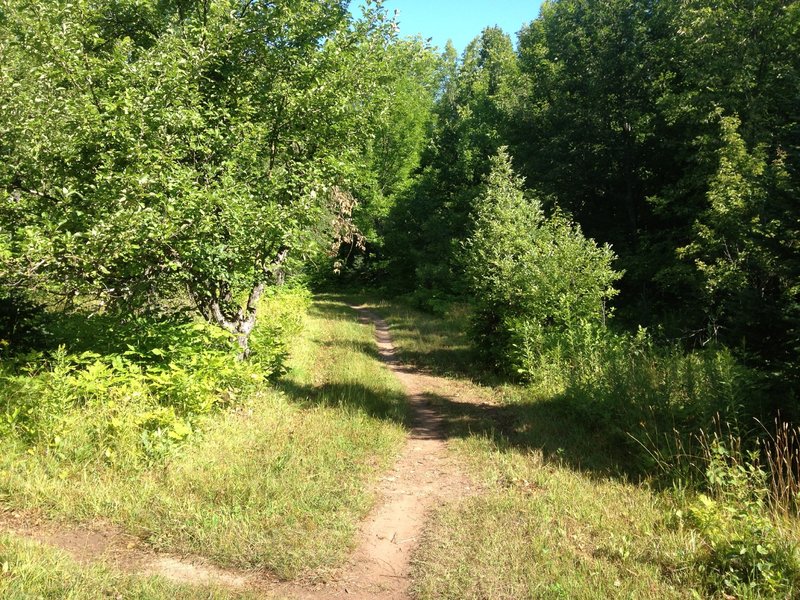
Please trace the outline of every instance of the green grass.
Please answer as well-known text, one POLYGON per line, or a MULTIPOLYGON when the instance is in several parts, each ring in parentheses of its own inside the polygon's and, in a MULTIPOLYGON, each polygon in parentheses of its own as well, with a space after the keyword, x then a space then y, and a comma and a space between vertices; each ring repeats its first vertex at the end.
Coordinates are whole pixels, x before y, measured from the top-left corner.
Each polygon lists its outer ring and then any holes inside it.
POLYGON ((480 368, 477 358, 470 345, 468 330, 469 308, 465 305, 452 305, 443 316, 436 316, 415 310, 400 303, 390 303, 369 297, 369 305, 386 317, 391 328, 394 342, 403 352, 403 360, 420 368, 442 375, 453 375, 478 380, 494 379, 491 375, 480 368))
MULTIPOLYGON (((375 301, 374 306, 389 321, 402 360, 449 377, 461 396, 470 393, 483 404, 468 407, 434 395, 430 398, 447 417, 449 447, 468 467, 484 493, 445 505, 435 512, 414 562, 414 593, 419 599, 538 598, 654 598, 724 597, 726 575, 709 571, 712 535, 696 525, 693 492, 657 489, 629 478, 630 438, 620 428, 609 427, 589 398, 572 399, 558 386, 523 387, 501 382, 483 371, 471 357, 465 333, 465 314, 462 307, 440 319, 399 305, 375 301)), ((764 584, 751 588, 739 587, 733 596, 744 598, 790 597, 793 592, 771 595, 764 584)), ((791 544, 800 540, 796 521, 780 523, 780 535, 791 544)))
POLYGON ((313 306, 302 334, 293 339, 289 371, 275 389, 265 385, 235 402, 232 408, 207 417, 195 434, 160 462, 136 471, 114 469, 114 465, 65 463, 50 447, 28 448, 10 436, 0 440, 0 502, 8 507, 36 509, 53 518, 76 522, 103 520, 136 535, 158 550, 201 555, 220 565, 259 569, 285 579, 339 564, 351 549, 357 526, 372 505, 371 484, 393 459, 404 437, 404 398, 399 384, 377 359, 370 326, 359 324, 353 311, 334 302, 320 302, 313 306))
POLYGON ((419 598, 641 598, 669 598, 692 597, 687 582, 682 579, 680 566, 692 543, 686 531, 671 522, 668 506, 646 489, 622 481, 593 477, 547 460, 536 450, 507 449, 490 439, 472 435, 454 445, 455 452, 471 464, 473 472, 486 489, 485 494, 442 508, 435 516, 415 561, 416 591, 419 598))
POLYGON ((160 578, 124 575, 102 565, 90 566, 77 564, 62 552, 7 535, 0 534, 0 597, 6 600, 104 600, 120 598, 142 600, 154 600, 167 598, 177 600, 245 600, 252 596, 233 593, 218 589, 174 585, 160 578))

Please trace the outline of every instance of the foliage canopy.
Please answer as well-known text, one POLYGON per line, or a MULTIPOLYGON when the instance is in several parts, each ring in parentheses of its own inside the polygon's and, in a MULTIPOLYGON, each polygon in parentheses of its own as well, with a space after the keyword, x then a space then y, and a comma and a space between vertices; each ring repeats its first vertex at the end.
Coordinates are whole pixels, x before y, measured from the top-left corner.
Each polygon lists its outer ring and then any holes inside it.
POLYGON ((33 3, 22 0, 3 0, 0 28, 0 107, 1 252, 7 285, 22 285, 59 296, 68 305, 76 296, 96 295, 104 306, 126 306, 151 301, 187 288, 204 317, 238 335, 244 351, 263 287, 279 280, 286 265, 318 251, 321 239, 353 233, 347 224, 355 203, 349 192, 369 170, 367 147, 380 115, 390 105, 393 76, 386 58, 394 41, 394 27, 378 5, 368 4, 361 20, 352 20, 344 0, 303 0, 289 3, 231 0, 117 0, 33 3))

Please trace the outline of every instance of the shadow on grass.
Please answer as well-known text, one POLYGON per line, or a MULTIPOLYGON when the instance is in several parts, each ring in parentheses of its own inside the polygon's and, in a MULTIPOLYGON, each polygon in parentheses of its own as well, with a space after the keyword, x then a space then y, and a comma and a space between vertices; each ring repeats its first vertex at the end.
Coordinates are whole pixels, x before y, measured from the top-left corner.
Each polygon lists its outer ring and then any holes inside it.
POLYGON ((426 394, 426 399, 444 416, 446 437, 464 439, 475 436, 490 439, 499 452, 512 450, 541 453, 543 459, 595 476, 632 478, 638 476, 638 470, 632 466, 633 441, 620 430, 613 431, 599 421, 582 414, 576 403, 563 396, 522 403, 500 405, 460 402, 434 394, 426 394))
POLYGON ((422 371, 432 375, 448 377, 462 377, 481 383, 495 382, 497 378, 478 367, 475 352, 469 348, 456 347, 439 349, 428 351, 401 350, 400 355, 404 363, 411 365, 422 371))
POLYGON ((384 391, 379 392, 362 384, 344 383, 327 383, 320 386, 304 385, 292 380, 283 380, 278 383, 278 388, 286 393, 290 400, 305 406, 320 406, 332 408, 342 408, 360 411, 374 418, 386 420, 408 426, 407 409, 407 396, 400 392, 388 393, 384 391))
MULTIPOLYGON (((499 451, 538 452, 547 461, 553 461, 593 476, 634 478, 641 474, 636 465, 636 443, 620 429, 609 425, 609 419, 596 412, 601 409, 563 394, 501 405, 461 401, 438 394, 426 393, 423 400, 441 416, 442 437, 447 439, 477 437, 490 439, 499 451)), ((503 383, 499 377, 477 366, 476 354, 466 344, 466 332, 456 330, 454 321, 423 314, 418 324, 416 314, 398 316, 392 310, 370 307, 388 322, 404 370, 442 376, 459 376, 486 384, 503 383), (414 343, 414 335, 440 338, 438 344, 414 343), (434 349, 427 351, 417 350, 418 347, 434 349)), ((344 406, 363 411, 373 417, 389 419, 410 427, 410 421, 398 406, 406 406, 406 395, 394 394, 389 397, 360 384, 327 385, 316 388, 285 382, 281 386, 297 401, 328 406, 344 406)), ((312 308, 312 314, 324 318, 338 318, 354 321, 360 318, 347 304, 361 305, 357 299, 327 294, 312 308)), ((353 342, 334 340, 327 345, 358 350, 372 358, 381 360, 376 345, 371 342, 353 342)))

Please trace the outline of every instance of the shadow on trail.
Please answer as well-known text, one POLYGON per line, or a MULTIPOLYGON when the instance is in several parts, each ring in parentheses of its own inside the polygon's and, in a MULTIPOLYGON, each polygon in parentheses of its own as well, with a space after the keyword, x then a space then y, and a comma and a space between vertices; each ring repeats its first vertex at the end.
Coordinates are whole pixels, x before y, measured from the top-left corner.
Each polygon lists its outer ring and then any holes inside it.
POLYGON ((634 475, 618 467, 624 457, 619 455, 632 443, 621 432, 618 438, 611 438, 604 429, 581 423, 567 403, 556 400, 522 404, 502 405, 456 401, 440 394, 423 393, 423 411, 427 405, 437 416, 436 426, 430 426, 424 422, 416 423, 407 413, 407 396, 401 393, 392 394, 380 393, 362 384, 327 384, 317 387, 298 384, 292 381, 281 381, 280 386, 292 400, 303 405, 336 408, 359 411, 373 418, 382 419, 400 424, 407 428, 412 438, 467 439, 471 437, 480 437, 490 440, 498 452, 516 451, 541 453, 543 459, 600 477, 634 475))
POLYGON ((427 374, 445 377, 464 377, 476 382, 487 383, 497 379, 483 372, 476 366, 477 362, 476 353, 468 348, 455 347, 455 348, 438 349, 426 352, 405 350, 399 354, 404 362, 413 366, 416 371, 421 371, 427 374))
MULTIPOLYGON (((423 419, 414 419, 409 408, 408 395, 400 392, 389 392, 384 388, 369 386, 369 382, 326 383, 320 386, 303 384, 285 378, 278 384, 291 400, 303 405, 339 408, 361 412, 373 418, 391 421, 407 428, 411 437, 423 438, 464 439, 478 437, 489 440, 498 452, 540 453, 545 462, 551 461, 597 477, 635 477, 633 470, 619 467, 630 463, 633 441, 621 431, 610 430, 600 415, 587 414, 585 404, 573 401, 565 395, 528 400, 500 405, 471 401, 459 401, 458 390, 449 396, 447 379, 441 379, 435 391, 424 391, 418 395, 416 412, 422 412, 423 419)), ((434 375, 435 370, 412 364, 407 353, 401 352, 381 357, 376 343, 337 340, 318 341, 321 345, 339 347, 361 352, 376 360, 390 360, 394 370, 412 374, 434 375)), ((368 318, 339 303, 323 301, 314 306, 312 314, 325 318, 338 318, 368 326, 373 324, 368 318)))
MULTIPOLYGON (((424 394, 425 402, 440 416, 442 436, 446 438, 462 438, 479 437, 489 439, 499 452, 517 451, 541 453, 543 459, 598 477, 638 478, 641 472, 636 466, 636 456, 642 452, 635 441, 620 428, 610 425, 608 415, 598 413, 602 407, 573 398, 567 393, 545 397, 531 397, 501 405, 459 400, 454 397, 428 392, 424 394)), ((378 308, 371 310, 385 319, 390 325, 390 333, 398 349, 392 356, 393 368, 407 373, 465 378, 486 385, 496 385, 504 383, 500 378, 478 365, 476 353, 466 345, 466 331, 455 331, 452 322, 442 331, 442 318, 422 315, 422 324, 413 321, 415 316, 400 316, 388 314, 378 308), (442 348, 432 344, 421 344, 436 349, 426 352, 416 352, 407 348, 415 346, 402 338, 415 336, 442 336, 451 341, 442 348)), ((373 417, 384 418, 385 408, 380 399, 372 398, 368 388, 356 392, 349 387, 344 390, 337 390, 334 395, 341 393, 340 403, 364 410, 373 417)), ((341 303, 346 300, 340 296, 326 295, 315 309, 320 316, 357 320, 365 325, 372 325, 369 320, 341 303)), ((355 344, 336 340, 330 344, 359 350, 372 358, 381 359, 375 343, 355 344)), ((329 404, 335 402, 329 394, 317 393, 315 401, 329 404)), ((410 421, 394 419, 408 426, 410 421)), ((313 389, 301 392, 314 395, 313 389)), ((393 398, 387 404, 393 404, 399 399, 393 398)))
POLYGON ((388 322, 393 339, 398 348, 403 348, 402 355, 403 362, 431 375, 442 376, 457 376, 484 383, 498 383, 498 378, 483 368, 478 355, 472 347, 467 336, 467 317, 460 312, 439 316, 424 312, 405 306, 399 311, 387 311, 376 298, 365 295, 347 295, 328 293, 316 296, 327 309, 337 306, 366 304, 370 310, 388 322), (418 350, 419 345, 427 350, 418 350), (420 339, 425 340, 420 345, 420 339))

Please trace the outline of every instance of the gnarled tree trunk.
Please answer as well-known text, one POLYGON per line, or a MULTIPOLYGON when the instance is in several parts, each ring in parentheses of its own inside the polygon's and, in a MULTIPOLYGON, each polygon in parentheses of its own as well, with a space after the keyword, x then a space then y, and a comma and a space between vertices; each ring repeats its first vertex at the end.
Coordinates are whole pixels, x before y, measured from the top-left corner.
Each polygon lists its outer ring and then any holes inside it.
POLYGON ((282 267, 288 256, 288 248, 282 248, 263 273, 263 277, 254 283, 249 293, 247 301, 244 306, 233 306, 231 290, 227 282, 217 282, 200 292, 198 286, 189 286, 190 292, 199 310, 208 321, 220 327, 234 335, 242 352, 236 357, 240 360, 248 359, 250 353, 249 344, 249 338, 256 324, 259 301, 268 283, 273 282, 281 284, 283 280, 283 272, 282 267))

